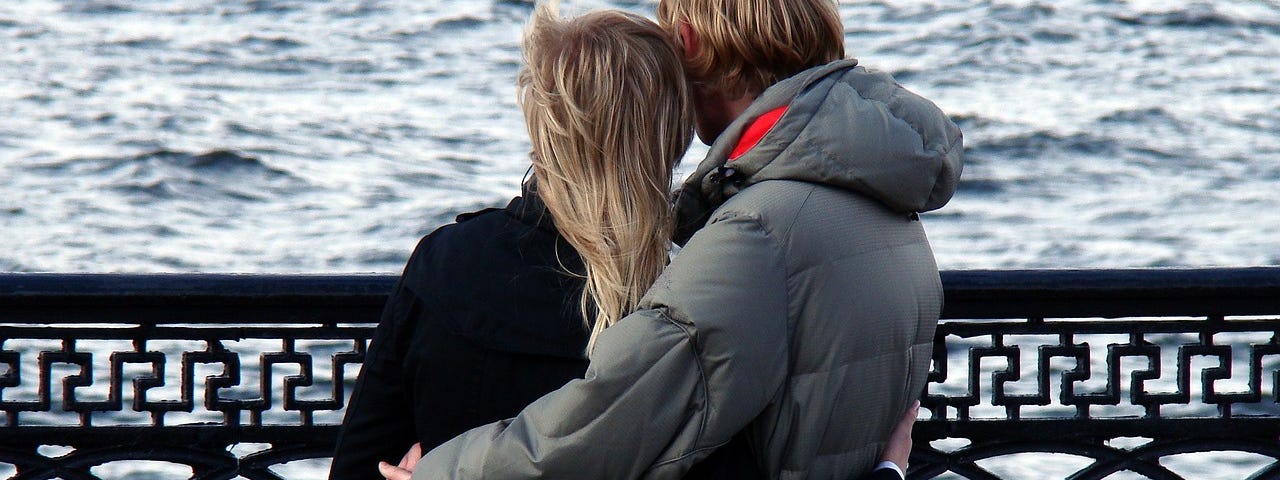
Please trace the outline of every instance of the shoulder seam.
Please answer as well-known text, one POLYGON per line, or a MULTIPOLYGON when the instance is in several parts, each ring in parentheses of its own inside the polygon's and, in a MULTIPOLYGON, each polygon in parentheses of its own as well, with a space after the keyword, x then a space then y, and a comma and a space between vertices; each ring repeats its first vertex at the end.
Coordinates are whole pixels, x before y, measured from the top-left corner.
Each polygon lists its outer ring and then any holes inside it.
MULTIPOLYGON (((784 324, 782 330, 787 332, 789 339, 791 332, 789 324, 791 317, 790 307, 791 303, 791 297, 790 280, 792 276, 790 269, 790 264, 787 260, 786 253, 781 241, 765 223, 758 213, 731 212, 737 214, 730 218, 742 217, 749 220, 758 227, 769 241, 773 248, 784 271, 783 278, 784 300, 787 307, 786 315, 783 320, 784 324)), ((798 220, 800 213, 815 192, 817 187, 809 184, 810 188, 805 198, 797 209, 795 215, 785 229, 785 235, 789 235, 791 229, 798 220)), ((782 382, 774 393, 770 401, 776 400, 786 386, 786 382, 782 382)), ((784 358, 791 359, 791 344, 789 340, 785 344, 784 358)), ((787 364, 788 372, 791 367, 787 364)))
MULTIPOLYGON (((782 331, 786 332, 788 338, 785 342, 784 357, 787 361, 786 370, 791 371, 790 359, 792 358, 791 351, 791 341, 792 331, 790 327, 791 317, 790 307, 792 303, 790 283, 792 277, 786 251, 781 243, 781 239, 775 237, 763 223, 763 220, 758 217, 752 219, 758 224, 772 244, 783 269, 782 287, 784 291, 784 302, 786 313, 783 319, 782 331)), ((797 209, 795 214, 786 227, 784 235, 789 237, 790 231, 797 221, 804 208, 816 189, 816 186, 811 185, 805 198, 797 209)), ((784 380, 770 398, 770 403, 778 399, 788 383, 784 380)))

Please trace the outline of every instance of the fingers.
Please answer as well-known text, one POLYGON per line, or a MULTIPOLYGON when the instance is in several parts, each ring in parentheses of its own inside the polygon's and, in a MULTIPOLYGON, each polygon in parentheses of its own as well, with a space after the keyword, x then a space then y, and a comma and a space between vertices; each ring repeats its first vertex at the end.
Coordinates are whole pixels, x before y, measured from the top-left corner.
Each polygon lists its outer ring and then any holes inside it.
POLYGON ((402 458, 397 466, 393 466, 386 462, 380 462, 378 467, 381 474, 388 480, 410 480, 412 473, 421 459, 422 455, 422 447, 420 443, 415 443, 402 458))
POLYGON ((400 462, 399 468, 410 471, 411 472, 415 470, 417 464, 423 456, 422 447, 420 443, 415 443, 405 455, 400 462))
POLYGON ((412 475, 410 471, 394 466, 393 466, 386 462, 380 462, 378 468, 381 475, 387 480, 411 480, 412 475))
POLYGON ((892 462, 905 472, 908 460, 914 444, 911 437, 913 427, 919 412, 919 404, 917 400, 909 407, 901 418, 895 425, 889 437, 881 458, 882 461, 892 462))
POLYGON ((897 428, 905 428, 909 431, 918 417, 920 405, 920 401, 916 400, 907 410, 899 422, 897 428))

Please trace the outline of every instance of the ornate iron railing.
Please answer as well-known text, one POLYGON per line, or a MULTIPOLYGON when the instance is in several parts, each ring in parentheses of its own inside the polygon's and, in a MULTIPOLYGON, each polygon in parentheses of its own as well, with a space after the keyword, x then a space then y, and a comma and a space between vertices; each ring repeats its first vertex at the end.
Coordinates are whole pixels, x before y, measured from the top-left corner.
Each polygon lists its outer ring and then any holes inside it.
POLYGON ((933 370, 923 404, 932 414, 917 426, 911 478, 930 478, 946 473, 972 479, 1039 478, 1103 479, 1123 470, 1151 479, 1280 479, 1280 312, 1280 268, 1224 270, 1058 271, 951 272, 944 275, 948 303, 936 337, 933 370), (998 461, 1029 452, 1068 454, 1032 460, 998 461))
MULTIPOLYGON (((916 446, 910 478, 1050 478, 1101 479, 1120 471, 1151 479, 1208 478, 1280 479, 1280 267, 1256 269, 943 272, 948 303, 939 329, 923 420, 915 428, 916 446)), ((396 279, 388 276, 83 275, 0 274, 0 475, 22 480, 116 478, 143 471, 166 478, 231 479, 317 478, 323 474, 341 412, 385 296, 396 279)))

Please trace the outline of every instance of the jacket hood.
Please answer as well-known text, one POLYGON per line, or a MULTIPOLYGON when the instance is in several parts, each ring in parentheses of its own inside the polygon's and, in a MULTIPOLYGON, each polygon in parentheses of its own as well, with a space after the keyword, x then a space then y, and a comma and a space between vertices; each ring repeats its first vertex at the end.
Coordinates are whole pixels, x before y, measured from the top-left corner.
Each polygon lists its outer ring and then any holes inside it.
POLYGON ((915 213, 935 210, 945 205, 954 194, 962 171, 962 131, 933 103, 901 87, 889 74, 860 67, 851 58, 806 70, 769 88, 719 136, 708 155, 676 193, 677 224, 676 241, 682 244, 705 223, 712 211, 743 188, 767 180, 796 180, 826 185, 870 196, 896 212, 915 213), (784 106, 786 111, 753 148, 730 162, 729 157, 742 138, 744 132, 760 116, 784 106))

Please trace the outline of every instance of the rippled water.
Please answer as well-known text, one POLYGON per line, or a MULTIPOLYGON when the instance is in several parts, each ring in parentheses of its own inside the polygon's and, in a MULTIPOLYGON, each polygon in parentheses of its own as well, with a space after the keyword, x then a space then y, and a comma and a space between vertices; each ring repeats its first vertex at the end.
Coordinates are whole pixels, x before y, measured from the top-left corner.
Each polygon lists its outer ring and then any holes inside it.
MULTIPOLYGON (((526 171, 528 143, 514 99, 520 31, 532 2, 511 0, 61 0, 5 0, 0 9, 0 271, 187 272, 398 272, 417 238, 463 211, 505 203, 526 171)), ((965 178, 953 203, 925 219, 942 268, 1280 265, 1280 2, 1271 0, 1197 2, 1062 0, 1052 2, 920 0, 896 2, 843 2, 848 50, 867 66, 892 72, 904 85, 934 100, 964 128, 968 150, 965 178)), ((566 1, 570 7, 618 7, 651 14, 654 1, 566 1)), ((1026 478, 1037 478, 1034 461, 1000 466, 1026 478)), ((682 168, 687 171, 706 149, 695 148, 682 168)), ((299 479, 315 476, 316 466, 301 466, 299 479)), ((1190 471, 1215 469, 1191 460, 1190 471)))
MULTIPOLYGON (((273 1, 170 0, 166 1, 9 0, 0 8, 0 223, 0 271, 84 271, 397 272, 418 236, 468 209, 500 204, 515 191, 527 167, 527 142, 513 97, 520 29, 531 3, 499 0, 273 1)), ((844 3, 849 51, 869 66, 893 72, 903 84, 935 100, 965 128, 969 160, 960 192, 950 206, 926 219, 943 268, 1253 265, 1280 264, 1280 61, 1280 2, 1252 0, 1185 4, 1151 1, 981 2, 936 1, 844 3)), ((653 2, 576 2, 569 6, 613 6, 651 13, 653 2)))

